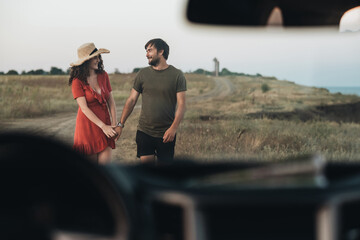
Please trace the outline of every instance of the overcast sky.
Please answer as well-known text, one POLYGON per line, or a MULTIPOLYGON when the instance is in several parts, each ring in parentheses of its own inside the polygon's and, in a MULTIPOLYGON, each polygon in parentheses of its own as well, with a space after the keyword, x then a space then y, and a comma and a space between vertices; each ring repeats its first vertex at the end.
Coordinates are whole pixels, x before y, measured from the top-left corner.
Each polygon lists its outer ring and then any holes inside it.
POLYGON ((309 32, 288 30, 273 30, 265 29, 205 27, 188 23, 185 17, 186 1, 180 0, 85 0, 63 0, 59 1, 45 0, 0 0, 0 71, 6 72, 12 68, 20 72, 39 69, 49 71, 51 66, 67 69, 70 63, 77 60, 77 48, 84 43, 93 41, 98 48, 108 48, 112 53, 103 56, 106 71, 112 73, 117 67, 120 72, 131 72, 134 68, 147 66, 144 45, 149 39, 161 37, 170 45, 169 63, 186 72, 202 68, 208 70, 214 70, 214 56, 220 61, 220 68, 226 68, 232 71, 253 74, 259 73, 266 76, 274 76, 281 80, 293 81, 299 84, 314 86, 360 86, 360 33, 339 33, 334 27, 330 33, 317 29, 309 32))

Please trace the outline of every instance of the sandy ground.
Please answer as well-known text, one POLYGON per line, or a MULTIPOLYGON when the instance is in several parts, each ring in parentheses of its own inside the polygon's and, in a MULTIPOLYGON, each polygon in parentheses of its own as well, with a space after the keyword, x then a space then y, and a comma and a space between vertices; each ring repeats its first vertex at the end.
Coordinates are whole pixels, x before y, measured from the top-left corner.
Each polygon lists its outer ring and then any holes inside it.
MULTIPOLYGON (((55 138, 70 146, 73 144, 73 136, 75 128, 76 118, 76 113, 65 113, 63 114, 59 114, 46 117, 27 119, 19 119, 3 121, 1 123, 1 131, 5 132, 10 131, 28 132, 32 134, 38 134, 44 136, 55 138)), ((138 102, 132 114, 127 121, 121 137, 116 144, 116 148, 113 152, 113 162, 124 162, 129 163, 139 161, 136 157, 136 149, 135 136, 138 119, 140 112, 140 102, 138 102)), ((220 77, 218 78, 212 78, 215 83, 214 88, 210 91, 200 95, 188 98, 187 103, 206 101, 208 101, 214 98, 218 98, 225 97, 232 94, 235 87, 229 79, 220 77)), ((123 106, 117 106, 117 114, 120 118, 123 106)))

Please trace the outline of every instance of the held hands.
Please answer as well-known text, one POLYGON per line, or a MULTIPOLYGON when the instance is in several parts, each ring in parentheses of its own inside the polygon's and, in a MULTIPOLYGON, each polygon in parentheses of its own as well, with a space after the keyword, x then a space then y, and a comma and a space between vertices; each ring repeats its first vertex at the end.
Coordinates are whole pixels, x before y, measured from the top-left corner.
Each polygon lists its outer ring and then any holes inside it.
POLYGON ((165 133, 163 137, 163 141, 164 143, 171 142, 174 140, 176 132, 176 129, 174 129, 170 127, 165 133))
POLYGON ((109 138, 115 137, 117 133, 116 132, 112 126, 108 125, 103 125, 101 128, 105 135, 109 138))
POLYGON ((119 126, 115 126, 117 127, 114 127, 115 133, 116 131, 116 136, 114 140, 115 140, 115 142, 118 140, 121 135, 122 131, 123 128, 119 126))

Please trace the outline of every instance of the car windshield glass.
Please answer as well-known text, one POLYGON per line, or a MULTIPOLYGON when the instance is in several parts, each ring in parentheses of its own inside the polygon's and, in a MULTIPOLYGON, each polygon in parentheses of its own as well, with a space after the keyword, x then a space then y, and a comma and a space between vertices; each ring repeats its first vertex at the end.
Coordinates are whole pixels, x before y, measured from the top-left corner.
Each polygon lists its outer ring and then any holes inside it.
MULTIPOLYGON (((347 160, 351 161, 360 159, 360 67, 360 30, 359 9, 342 20, 341 26, 309 27, 282 27, 281 9, 276 8, 268 21, 269 26, 214 26, 189 22, 186 18, 187 1, 154 0, 150 3, 145 0, 101 2, 102 10, 97 8, 98 2, 90 1, 64 1, 52 2, 37 0, 30 2, 23 0, 0 3, 1 36, 0 53, 0 128, 1 132, 12 131, 28 132, 58 139, 72 147, 74 140, 75 125, 79 106, 68 83, 70 71, 69 64, 78 60, 77 49, 82 43, 95 42, 97 49, 104 48, 111 50, 109 54, 101 54, 105 70, 108 74, 117 111, 115 124, 119 121, 126 102, 134 86, 135 77, 156 57, 147 59, 149 53, 144 46, 150 39, 160 38, 166 41, 170 48, 167 63, 182 71, 186 80, 186 109, 185 114, 176 131, 175 158, 203 161, 242 160, 279 161, 306 155, 320 154, 330 161, 347 160)), ((140 95, 132 113, 127 119, 120 138, 112 152, 112 163, 138 163, 136 136, 144 105, 142 91, 136 88, 140 95)), ((101 89, 101 84, 94 88, 100 97, 107 96, 101 89)), ((152 109, 157 110, 163 106, 155 104, 152 109)))

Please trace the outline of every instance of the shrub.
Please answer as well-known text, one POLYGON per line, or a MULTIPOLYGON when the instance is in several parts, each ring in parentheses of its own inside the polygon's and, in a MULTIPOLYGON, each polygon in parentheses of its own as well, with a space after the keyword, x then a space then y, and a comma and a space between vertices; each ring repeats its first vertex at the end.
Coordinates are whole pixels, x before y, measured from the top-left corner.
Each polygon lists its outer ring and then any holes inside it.
POLYGON ((141 69, 142 68, 134 68, 132 73, 138 73, 141 69))
POLYGON ((15 70, 9 70, 7 73, 7 75, 18 75, 18 72, 15 70))
POLYGON ((50 72, 51 75, 64 75, 65 73, 62 69, 55 67, 51 67, 50 72))
POLYGON ((262 92, 264 93, 270 90, 270 87, 265 83, 261 85, 262 92))

